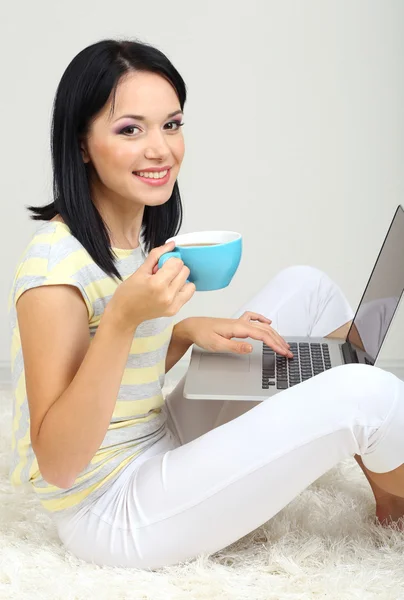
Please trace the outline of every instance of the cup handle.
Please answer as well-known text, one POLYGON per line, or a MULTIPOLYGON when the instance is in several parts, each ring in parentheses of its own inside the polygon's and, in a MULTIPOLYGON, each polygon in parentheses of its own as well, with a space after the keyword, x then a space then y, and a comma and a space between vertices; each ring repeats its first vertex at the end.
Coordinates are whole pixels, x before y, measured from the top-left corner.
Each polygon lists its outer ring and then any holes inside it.
MULTIPOLYGON (((180 252, 174 252, 176 251, 172 252, 168 252, 162 255, 158 261, 158 265, 159 269, 163 266, 165 262, 171 258, 178 258, 182 259, 180 252)), ((189 278, 188 280, 187 278, 186 283, 190 283, 190 282, 189 278)))
POLYGON ((158 267, 161 268, 167 260, 174 257, 176 258, 180 258, 181 260, 181 256, 179 252, 167 252, 161 256, 158 262, 158 267))

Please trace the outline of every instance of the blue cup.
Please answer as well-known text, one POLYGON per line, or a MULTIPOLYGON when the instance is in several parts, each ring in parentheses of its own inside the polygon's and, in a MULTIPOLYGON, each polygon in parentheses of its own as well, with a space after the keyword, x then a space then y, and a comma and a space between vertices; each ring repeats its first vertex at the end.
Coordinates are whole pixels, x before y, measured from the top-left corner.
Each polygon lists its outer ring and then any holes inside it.
POLYGON ((210 291, 224 288, 229 285, 240 263, 242 251, 242 237, 239 233, 227 231, 204 231, 184 234, 170 238, 165 242, 174 241, 176 246, 173 251, 163 254, 157 263, 160 269, 166 261, 173 257, 180 258, 190 270, 189 281, 195 284, 197 291, 210 291))

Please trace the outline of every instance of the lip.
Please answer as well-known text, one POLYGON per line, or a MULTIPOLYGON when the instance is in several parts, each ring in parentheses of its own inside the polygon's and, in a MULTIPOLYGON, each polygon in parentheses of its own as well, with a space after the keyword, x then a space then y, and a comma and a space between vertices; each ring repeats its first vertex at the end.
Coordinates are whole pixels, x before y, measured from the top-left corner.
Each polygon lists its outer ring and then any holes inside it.
MULTIPOLYGON (((165 170, 169 170, 173 167, 166 165, 168 166, 160 167, 153 167, 145 169, 139 169, 135 172, 160 172, 165 170)), ((134 171, 133 173, 135 173, 134 171)))
MULTIPOLYGON (((170 179, 171 172, 171 168, 167 168, 167 173, 163 178, 159 179, 141 177, 134 172, 132 173, 137 179, 146 184, 150 186, 162 186, 168 183, 170 179)), ((166 169, 155 169, 154 172, 164 170, 166 169)))

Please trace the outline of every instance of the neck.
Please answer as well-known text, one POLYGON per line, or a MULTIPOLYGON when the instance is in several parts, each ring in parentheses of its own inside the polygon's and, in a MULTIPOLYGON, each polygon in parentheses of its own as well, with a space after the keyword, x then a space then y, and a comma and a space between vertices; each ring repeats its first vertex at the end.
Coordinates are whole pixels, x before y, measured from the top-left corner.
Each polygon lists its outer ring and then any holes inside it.
POLYGON ((111 246, 122 249, 130 249, 138 247, 144 212, 144 206, 129 202, 120 196, 110 197, 106 197, 101 193, 92 193, 94 203, 103 220, 106 225, 110 238, 111 246))

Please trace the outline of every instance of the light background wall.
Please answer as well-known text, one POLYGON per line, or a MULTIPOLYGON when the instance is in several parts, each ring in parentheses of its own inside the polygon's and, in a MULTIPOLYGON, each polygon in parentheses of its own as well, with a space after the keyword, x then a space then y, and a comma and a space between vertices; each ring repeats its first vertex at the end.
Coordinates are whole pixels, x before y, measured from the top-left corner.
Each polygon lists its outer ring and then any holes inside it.
MULTIPOLYGON (((119 0, 115 3, 71 0, 67 3, 46 1, 9 3, 3 8, 0 28, 2 88, 0 99, 2 130, 0 149, 2 179, 0 238, 2 265, 0 288, 0 364, 9 361, 7 299, 17 262, 38 224, 29 220, 25 205, 51 201, 51 177, 49 139, 51 107, 58 82, 69 62, 84 47, 104 38, 131 38, 152 43, 167 54, 184 78, 188 88, 184 130, 186 153, 179 179, 185 212, 182 232, 207 229, 239 230, 244 235, 244 252, 240 268, 229 288, 211 293, 197 293, 178 315, 178 319, 193 315, 229 317, 281 269, 291 264, 310 264, 326 271, 342 288, 352 306, 356 308, 395 209, 404 199, 404 124, 404 3, 400 0, 222 0, 198 2, 179 0, 146 2, 119 0)), ((385 359, 404 359, 402 337, 404 310, 400 309, 382 354, 385 359)))

